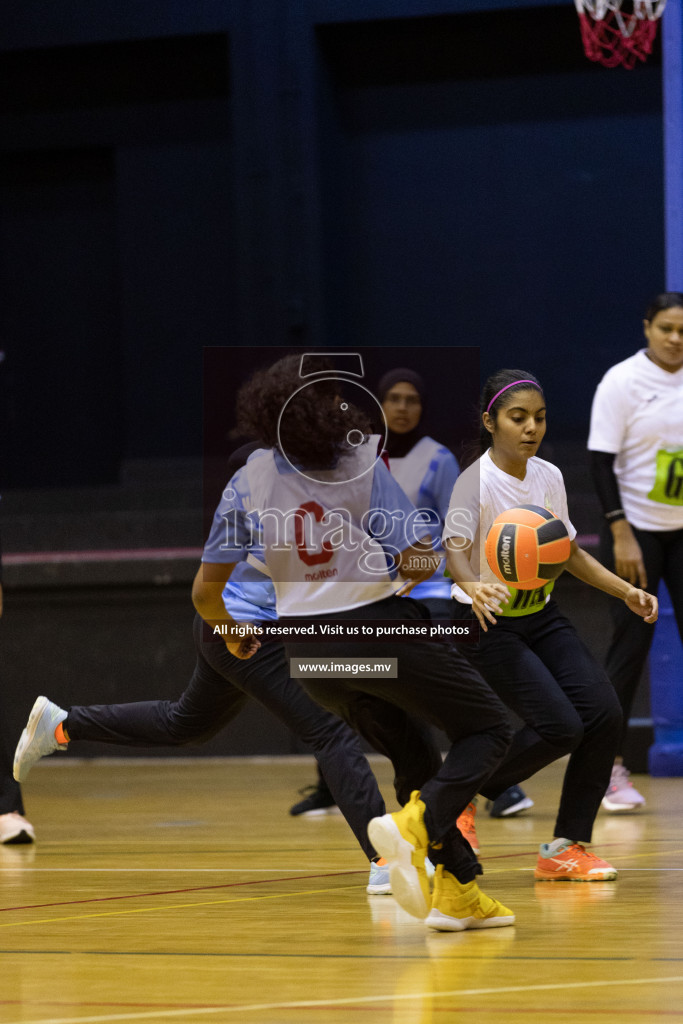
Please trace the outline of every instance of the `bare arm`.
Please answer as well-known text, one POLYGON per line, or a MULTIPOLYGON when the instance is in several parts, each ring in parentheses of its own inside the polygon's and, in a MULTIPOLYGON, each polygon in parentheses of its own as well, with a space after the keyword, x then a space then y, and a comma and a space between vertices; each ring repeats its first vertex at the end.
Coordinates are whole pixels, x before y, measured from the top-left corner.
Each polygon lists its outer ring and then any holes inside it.
POLYGON ((577 542, 572 540, 570 557, 566 565, 567 570, 573 575, 584 582, 624 601, 629 609, 649 623, 654 623, 658 616, 658 602, 656 597, 635 586, 611 572, 589 554, 578 546, 577 542))
POLYGON ((487 622, 495 626, 497 621, 493 613, 500 611, 501 605, 509 600, 509 590, 501 583, 491 584, 482 582, 476 578, 470 562, 472 544, 463 537, 450 537, 445 542, 445 546, 448 570, 454 581, 472 600, 473 611, 484 631, 488 631, 487 622))
POLYGON ((643 588, 647 587, 647 577, 641 548, 624 513, 617 480, 614 470, 615 454, 594 450, 590 454, 591 472, 604 517, 610 528, 613 544, 613 552, 616 574, 632 584, 643 588))
POLYGON ((610 524, 613 541, 614 562, 617 574, 633 585, 647 586, 647 578, 641 549, 630 525, 626 518, 610 524))
POLYGON ((236 629, 245 630, 245 624, 236 622, 227 612, 222 597, 224 587, 234 568, 234 564, 222 563, 201 563, 192 586, 192 598, 196 611, 212 629, 218 626, 228 626, 232 632, 222 635, 228 649, 233 655, 241 659, 246 659, 252 656, 260 646, 260 642, 254 635, 240 636, 236 629))

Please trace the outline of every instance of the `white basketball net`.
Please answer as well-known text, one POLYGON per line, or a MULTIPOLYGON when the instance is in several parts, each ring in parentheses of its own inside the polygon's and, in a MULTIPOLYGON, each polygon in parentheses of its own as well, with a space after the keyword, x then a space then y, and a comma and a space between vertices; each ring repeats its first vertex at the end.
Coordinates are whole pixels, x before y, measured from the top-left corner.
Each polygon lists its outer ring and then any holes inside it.
POLYGON ((602 21, 611 16, 625 38, 630 38, 637 25, 638 21, 646 20, 653 21, 658 20, 663 14, 667 0, 633 0, 632 4, 627 5, 633 10, 626 12, 622 11, 623 0, 575 0, 575 5, 578 12, 588 14, 595 21, 602 21))

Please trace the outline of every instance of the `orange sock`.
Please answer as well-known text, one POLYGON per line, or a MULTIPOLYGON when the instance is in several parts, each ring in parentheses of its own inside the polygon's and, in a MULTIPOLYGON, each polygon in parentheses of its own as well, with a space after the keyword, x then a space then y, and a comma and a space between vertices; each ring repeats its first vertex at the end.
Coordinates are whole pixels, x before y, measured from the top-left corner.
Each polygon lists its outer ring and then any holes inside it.
POLYGON ((69 738, 65 732, 61 721, 55 729, 55 737, 57 741, 60 745, 68 744, 69 738))

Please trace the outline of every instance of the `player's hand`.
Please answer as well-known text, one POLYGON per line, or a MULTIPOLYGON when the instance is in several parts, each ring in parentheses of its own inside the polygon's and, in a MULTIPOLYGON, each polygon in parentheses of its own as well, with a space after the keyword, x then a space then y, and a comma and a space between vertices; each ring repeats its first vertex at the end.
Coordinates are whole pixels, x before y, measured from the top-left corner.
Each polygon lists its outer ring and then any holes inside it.
POLYGON ((396 592, 396 596, 408 596, 417 585, 419 581, 415 580, 409 580, 402 585, 396 592))
POLYGON ((237 627, 231 634, 225 635, 224 639, 228 651, 236 657, 242 660, 246 660, 252 657, 261 646, 261 641, 257 638, 260 631, 257 627, 253 627, 249 624, 241 624, 239 628, 239 633, 237 627))
POLYGON ((245 637, 236 642, 228 640, 225 641, 227 647, 231 654, 242 660, 246 660, 252 657, 261 646, 260 641, 255 637, 245 637))
POLYGON ((613 548, 616 574, 630 583, 635 587, 645 588, 647 584, 647 579, 641 547, 630 529, 627 533, 614 539, 613 548))
POLYGON ((631 611, 643 618, 645 622, 652 623, 656 622, 658 617, 658 601, 657 597, 633 586, 624 599, 627 606, 631 611))
POLYGON ((500 612, 501 606, 509 600, 509 590, 502 584, 478 583, 469 584, 466 589, 461 583, 461 587, 472 599, 472 608, 483 630, 488 631, 487 622, 493 625, 497 622, 494 613, 500 612))

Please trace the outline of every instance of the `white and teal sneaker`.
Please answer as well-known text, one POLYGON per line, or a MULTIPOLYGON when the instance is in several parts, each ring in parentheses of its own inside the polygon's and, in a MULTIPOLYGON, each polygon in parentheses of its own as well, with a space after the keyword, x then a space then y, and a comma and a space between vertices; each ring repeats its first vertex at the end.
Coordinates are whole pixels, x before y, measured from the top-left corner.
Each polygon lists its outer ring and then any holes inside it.
POLYGON ((391 895, 392 891, 388 864, 383 858, 378 862, 371 862, 369 880, 365 891, 370 895, 391 895))
MULTIPOLYGON (((391 895, 392 891, 388 863, 382 858, 377 862, 371 862, 369 881, 365 891, 370 895, 391 895)), ((427 857, 425 860, 425 871, 431 886, 435 873, 435 867, 427 857)))

